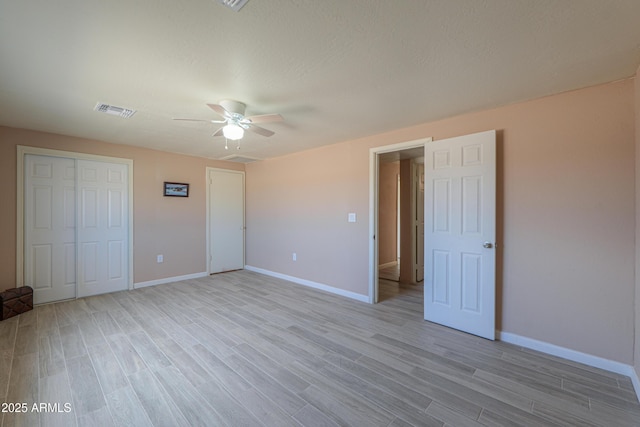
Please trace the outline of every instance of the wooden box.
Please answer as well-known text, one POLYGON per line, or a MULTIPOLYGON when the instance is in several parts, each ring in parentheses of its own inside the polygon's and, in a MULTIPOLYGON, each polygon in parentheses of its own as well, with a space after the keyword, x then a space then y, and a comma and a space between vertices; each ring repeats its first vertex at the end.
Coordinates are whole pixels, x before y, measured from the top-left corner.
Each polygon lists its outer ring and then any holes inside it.
POLYGON ((2 316, 0 320, 4 320, 22 313, 33 309, 33 289, 29 286, 22 286, 24 287, 10 288, 0 293, 0 302, 2 306, 2 316))

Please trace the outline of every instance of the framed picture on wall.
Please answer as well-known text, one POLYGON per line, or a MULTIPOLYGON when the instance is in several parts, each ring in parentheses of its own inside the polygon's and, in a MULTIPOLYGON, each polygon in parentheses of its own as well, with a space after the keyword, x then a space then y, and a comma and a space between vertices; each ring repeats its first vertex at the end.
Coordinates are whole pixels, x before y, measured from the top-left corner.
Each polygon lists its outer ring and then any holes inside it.
POLYGON ((164 196, 179 197, 188 197, 189 191, 189 184, 185 183, 164 182, 164 196))

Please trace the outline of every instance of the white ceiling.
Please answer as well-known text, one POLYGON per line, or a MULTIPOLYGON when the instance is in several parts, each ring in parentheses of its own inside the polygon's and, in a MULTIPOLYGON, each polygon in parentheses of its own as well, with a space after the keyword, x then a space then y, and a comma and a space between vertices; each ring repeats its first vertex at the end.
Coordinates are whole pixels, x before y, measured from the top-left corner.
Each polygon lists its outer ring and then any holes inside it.
POLYGON ((224 139, 210 137, 218 129, 210 123, 172 121, 172 117, 218 118, 205 104, 231 98, 247 104, 247 114, 281 113, 286 121, 262 125, 276 133, 271 139, 249 133, 241 142, 241 156, 265 158, 380 133, 467 112, 516 102, 633 76, 640 62, 640 0, 348 0, 251 0, 237 13, 212 0, 0 0, 0 124, 219 159, 234 153, 224 150, 224 139), (92 111, 98 101, 137 110, 132 118, 124 119, 92 111))

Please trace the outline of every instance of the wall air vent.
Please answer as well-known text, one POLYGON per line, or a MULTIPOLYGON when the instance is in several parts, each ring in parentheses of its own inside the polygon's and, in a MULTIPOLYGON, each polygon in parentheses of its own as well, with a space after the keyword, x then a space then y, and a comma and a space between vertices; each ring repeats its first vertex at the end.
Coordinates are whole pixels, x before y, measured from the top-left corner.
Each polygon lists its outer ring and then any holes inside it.
POLYGON ((98 102, 93 110, 100 112, 116 116, 123 118, 129 118, 135 114, 136 110, 129 109, 121 107, 114 106, 98 102))
POLYGON ((237 12, 249 1, 247 0, 217 0, 217 2, 237 12))

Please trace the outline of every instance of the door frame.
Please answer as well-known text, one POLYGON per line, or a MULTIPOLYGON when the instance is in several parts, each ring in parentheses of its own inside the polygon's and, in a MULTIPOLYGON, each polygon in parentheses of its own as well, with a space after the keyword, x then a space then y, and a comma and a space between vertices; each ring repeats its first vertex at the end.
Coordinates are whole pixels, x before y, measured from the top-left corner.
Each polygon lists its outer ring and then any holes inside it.
POLYGON ((379 187, 378 183, 379 177, 379 155, 409 149, 423 147, 434 139, 431 137, 418 139, 377 147, 370 148, 369 153, 369 235, 368 239, 369 247, 369 283, 368 302, 374 304, 378 302, 378 282, 379 278, 378 271, 378 239, 375 238, 378 234, 378 211, 379 187))
POLYGON ((133 177, 133 160, 129 159, 74 152, 19 145, 17 147, 17 219, 16 230, 16 287, 24 286, 24 160, 26 155, 36 155, 68 158, 76 160, 89 160, 102 162, 123 164, 127 166, 128 180, 128 211, 129 221, 127 234, 128 246, 128 274, 127 281, 129 290, 133 290, 133 177))
POLYGON ((206 167, 205 175, 206 183, 206 267, 207 275, 212 274, 211 269, 211 228, 210 224, 211 218, 211 202, 210 197, 211 183, 209 177, 211 171, 216 171, 228 173, 234 173, 242 175, 243 181, 243 263, 243 269, 246 264, 246 175, 244 171, 211 167, 206 167))
MULTIPOLYGON (((419 282, 418 277, 418 271, 420 268, 420 262, 418 256, 418 225, 417 216, 419 204, 418 191, 420 184, 419 164, 423 164, 423 179, 424 177, 424 156, 422 163, 417 162, 415 158, 411 160, 411 186, 410 191, 411 195, 410 200, 410 207, 412 214, 412 222, 411 245, 415 252, 414 253, 411 261, 412 263, 412 267, 411 278, 412 282, 417 283, 424 281, 424 267, 425 259, 424 254, 425 242, 423 237, 422 278, 419 282)), ((423 233, 424 231, 424 215, 425 201, 423 196, 422 211, 423 209, 423 233)))

